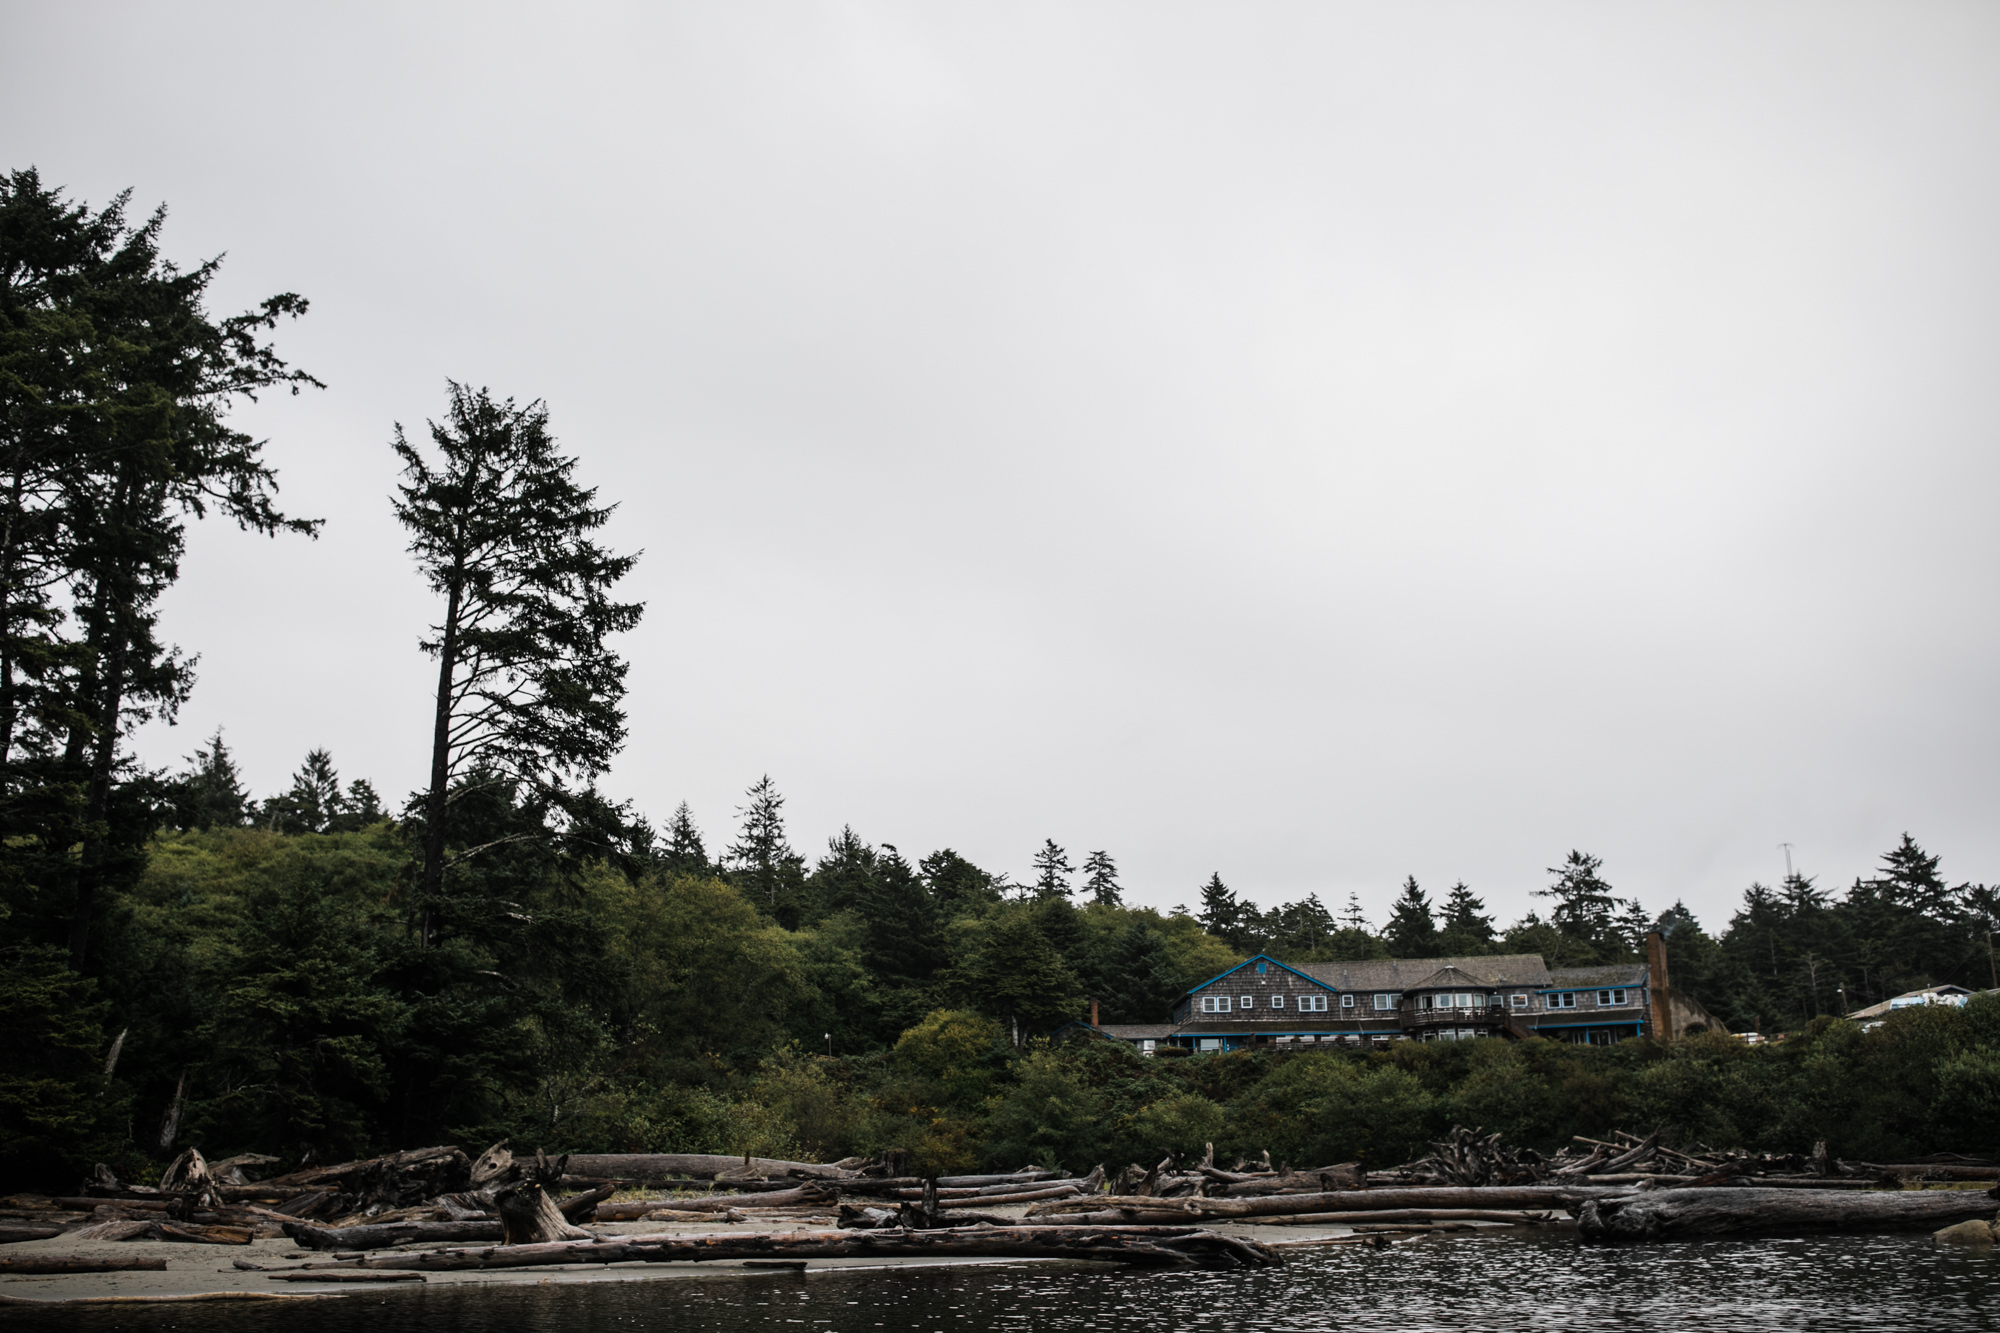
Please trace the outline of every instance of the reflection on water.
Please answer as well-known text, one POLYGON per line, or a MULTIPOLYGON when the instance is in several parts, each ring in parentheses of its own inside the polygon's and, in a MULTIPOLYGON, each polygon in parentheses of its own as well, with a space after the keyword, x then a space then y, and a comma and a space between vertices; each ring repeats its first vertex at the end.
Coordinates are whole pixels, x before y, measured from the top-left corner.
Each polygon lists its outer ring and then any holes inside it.
POLYGON ((2000 1259, 1935 1248, 1922 1235, 1727 1241, 1595 1248, 1566 1237, 1461 1239, 1378 1249, 1297 1250, 1285 1269, 1245 1274, 1173 1274, 1041 1267, 824 1271, 809 1274, 729 1272, 688 1280, 515 1287, 405 1289, 308 1304, 0 1311, 9 1333, 49 1330, 195 1329, 220 1333, 278 1328, 293 1333, 729 1333, 739 1330, 948 1333, 993 1330, 1041 1333, 1198 1330, 1202 1333, 1430 1333, 1434 1331, 1641 1330, 1967 1330, 2000 1328, 1990 1294, 2000 1276, 2000 1259))

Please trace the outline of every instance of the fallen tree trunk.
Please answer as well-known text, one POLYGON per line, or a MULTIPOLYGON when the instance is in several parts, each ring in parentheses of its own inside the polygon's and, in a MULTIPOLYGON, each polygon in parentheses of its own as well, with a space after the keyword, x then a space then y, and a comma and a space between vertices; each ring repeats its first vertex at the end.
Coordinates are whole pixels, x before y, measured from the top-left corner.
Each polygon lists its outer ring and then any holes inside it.
POLYGON ((1296 1173, 1259 1177, 1225 1185, 1215 1192, 1223 1197, 1261 1197, 1280 1194, 1325 1192, 1358 1187, 1362 1180, 1353 1169, 1329 1169, 1314 1173, 1296 1173))
POLYGON ((748 1158, 713 1154, 570 1154, 567 1168, 574 1175, 591 1177, 652 1180, 680 1176, 709 1179, 726 1172, 734 1172, 836 1179, 854 1174, 833 1166, 755 1157, 748 1158))
POLYGON ((66 1256, 47 1256, 32 1258, 0 1258, 0 1274, 42 1275, 131 1271, 165 1271, 167 1264, 164 1258, 136 1258, 117 1260, 90 1259, 66 1256))
POLYGON ((547 1265, 633 1262, 692 1262, 762 1258, 997 1257, 1101 1260, 1158 1267, 1228 1269, 1272 1266, 1282 1262, 1276 1252, 1259 1243, 1191 1227, 1135 1228, 1018 1227, 972 1227, 925 1231, 823 1231, 705 1236, 649 1235, 583 1243, 535 1245, 381 1256, 338 1266, 343 1270, 389 1268, 410 1271, 438 1271, 547 1265))
POLYGON ((109 1220, 84 1227, 73 1233, 74 1239, 94 1241, 127 1241, 150 1240, 213 1244, 248 1245, 255 1238, 250 1228, 216 1225, 196 1225, 163 1220, 109 1220))
POLYGON ((503 1223, 495 1221, 447 1222, 408 1221, 333 1229, 315 1227, 307 1223, 289 1222, 281 1224, 284 1232, 301 1248, 324 1251, 367 1251, 416 1242, 459 1242, 502 1241, 504 1234, 503 1223))
POLYGON ((13 1243, 52 1238, 62 1234, 63 1228, 59 1226, 37 1225, 23 1225, 8 1223, 0 1223, 0 1243, 13 1243))
POLYGON ((1971 1191, 1815 1191, 1751 1188, 1673 1189, 1586 1201, 1577 1220, 1585 1238, 1607 1240, 1649 1240, 1669 1237, 1802 1230, 1890 1231, 1939 1228, 1957 1222, 1992 1216, 1997 1205, 1989 1193, 1971 1191))
MULTIPOLYGON (((1173 1209, 1170 1205, 1175 1201, 1129 1200, 1132 1206, 1077 1212, 1067 1212, 1039 1221, 1058 1221, 1066 1225, 1093 1227, 1160 1226, 1187 1225, 1200 1219, 1186 1210, 1173 1209)), ((1023 1222, 1016 1225, 1027 1225, 1032 1223, 1023 1222)))
POLYGON ((970 1175, 937 1177, 939 1189, 1019 1184, 1067 1178, 1067 1173, 1054 1170, 1030 1170, 1007 1175, 970 1175))
POLYGON ((1439 1186, 1340 1191, 1246 1199, 1183 1198, 1161 1199, 1139 1196, 1096 1196, 1038 1204, 1030 1209, 1029 1216, 1039 1218, 1107 1208, 1181 1212, 1193 1218, 1228 1217, 1235 1218, 1335 1211, 1368 1211, 1403 1208, 1482 1208, 1491 1209, 1571 1207, 1588 1199, 1629 1193, 1624 1189, 1581 1186, 1439 1186))
POLYGON ((1499 1211, 1470 1209, 1404 1209, 1399 1210, 1350 1211, 1277 1216, 1267 1220, 1274 1224, 1303 1225, 1339 1225, 1411 1222, 1488 1222, 1524 1225, 1536 1225, 1552 1220, 1548 1212, 1499 1211))
POLYGON ((822 1203, 831 1207, 835 1200, 817 1184, 808 1184, 789 1190, 688 1199, 660 1199, 624 1201, 597 1204, 596 1219, 602 1221, 623 1221, 636 1220, 655 1210, 666 1209, 689 1212, 772 1209, 822 1203))
POLYGON ((365 1272, 317 1270, 308 1271, 268 1272, 270 1280, 293 1282, 353 1283, 424 1282, 428 1280, 419 1272, 365 1272))
POLYGON ((596 1206, 622 1188, 620 1182, 608 1182, 595 1188, 559 1201, 557 1207, 563 1217, 572 1222, 594 1220, 596 1206))
POLYGON ((994 1207, 1077 1197, 1092 1197, 1081 1195, 1073 1186, 1063 1185, 1042 1189, 995 1195, 977 1195, 962 1198, 941 1200, 937 1206, 947 1209, 960 1208, 994 1207))

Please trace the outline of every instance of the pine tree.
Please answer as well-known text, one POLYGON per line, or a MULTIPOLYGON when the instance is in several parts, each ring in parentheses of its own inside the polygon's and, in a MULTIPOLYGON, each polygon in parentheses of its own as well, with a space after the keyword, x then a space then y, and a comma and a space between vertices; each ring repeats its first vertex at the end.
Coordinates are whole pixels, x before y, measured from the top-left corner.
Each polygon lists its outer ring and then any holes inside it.
POLYGON ((995 877, 967 860, 949 847, 930 854, 918 863, 918 869, 942 921, 998 903, 1002 895, 996 887, 995 877))
POLYGON ((1044 846, 1031 859, 1036 874, 1035 895, 1039 901, 1057 897, 1067 900, 1072 892, 1070 880, 1074 868, 1068 860, 1065 849, 1046 838, 1044 846))
POLYGON ((539 840, 578 856, 618 850, 630 839, 619 808, 605 804, 593 787, 623 742, 626 665, 606 640, 637 625, 643 606, 611 600, 612 587, 636 564, 636 556, 613 555, 593 539, 613 510, 574 482, 575 460, 559 454, 540 401, 521 408, 451 381, 447 421, 429 425, 435 463, 396 427, 393 447, 404 468, 394 513, 411 534, 410 551, 444 607, 424 648, 438 663, 430 773, 421 809, 420 939, 429 944, 435 937, 435 906, 450 868, 487 848, 453 837, 450 808, 471 788, 509 787, 541 816, 540 829, 521 826, 509 837, 539 840))
POLYGON ((386 817, 378 793, 371 783, 365 779, 356 779, 350 783, 342 801, 342 810, 331 825, 335 831, 350 832, 361 830, 383 822, 386 817))
POLYGON ((803 860, 789 845, 782 815, 784 800, 767 774, 745 791, 750 803, 738 809, 742 819, 739 836, 727 853, 735 881, 767 912, 795 926, 802 912, 803 860))
POLYGON ((1447 956, 1477 955, 1488 951, 1494 941, 1495 933, 1492 918, 1486 914, 1485 905, 1462 880, 1452 886, 1445 901, 1440 943, 1441 952, 1447 956))
POLYGON ((314 748, 293 776, 291 788, 283 795, 267 803, 266 816, 271 827, 284 831, 327 832, 345 811, 345 798, 328 750, 314 748))
POLYGON ((1123 906, 1116 865, 1108 852, 1100 850, 1089 853, 1083 868, 1085 876, 1084 890, 1093 902, 1105 906, 1123 906))
POLYGON ((702 837, 695 823, 689 804, 684 799, 676 808, 667 829, 667 840, 661 856, 664 865, 673 872, 704 877, 712 872, 702 837))
POLYGON ((1030 907, 1011 903, 987 921, 955 979, 956 988, 967 1004, 1001 1021, 1013 1041, 1043 1035, 1051 1028, 1080 1014, 1084 998, 1078 981, 1037 926, 1030 907))
POLYGON ((1350 890, 1349 898, 1340 918, 1341 929, 1366 933, 1369 929, 1369 925, 1359 899, 1357 891, 1350 890))
POLYGON ((1390 918, 1384 933, 1392 955, 1405 958, 1423 958, 1433 956, 1438 942, 1436 925, 1429 899, 1421 890, 1414 876, 1409 876, 1404 883, 1401 894, 1393 904, 1390 918))
MULTIPOLYGON (((907 987, 924 984, 945 962, 935 907, 922 880, 896 847, 886 843, 875 853, 873 867, 857 906, 868 929, 868 965, 877 976, 907 987)), ((921 1013, 904 1015, 904 1027, 921 1013)))
POLYGON ((877 870, 877 856, 874 848, 860 839, 850 826, 844 826, 840 834, 828 840, 828 847, 813 870, 812 884, 815 900, 825 911, 863 910, 871 898, 872 882, 877 870))
POLYGON ((218 728, 206 747, 200 747, 185 760, 190 767, 173 784, 177 821, 181 828, 239 827, 246 819, 249 799, 232 755, 224 742, 222 729, 218 728))
POLYGON ((1548 871, 1556 880, 1550 887, 1533 891, 1536 896, 1556 899, 1551 914, 1551 924, 1563 935, 1598 952, 1622 952, 1618 938, 1617 917, 1623 904, 1599 874, 1603 862, 1597 857, 1572 850, 1563 865, 1548 871))
POLYGON ((128 191, 97 215, 66 201, 31 168, 0 178, 0 522, 0 838, 37 897, 69 885, 68 942, 73 966, 82 969, 103 893, 139 873, 156 816, 149 781, 124 744, 143 720, 172 716, 193 685, 192 662, 157 637, 160 599, 179 577, 186 519, 216 512, 257 533, 312 532, 317 525, 284 517, 274 508, 275 476, 262 459, 262 444, 226 424, 231 406, 264 390, 317 384, 279 359, 264 336, 282 319, 305 313, 306 302, 291 293, 270 298, 250 313, 214 320, 203 306, 220 260, 181 271, 159 253, 164 209, 135 228, 125 222, 128 191))
POLYGON ((1288 961, 1319 961, 1330 946, 1335 928, 1334 920, 1314 893, 1305 899, 1281 906, 1267 917, 1271 932, 1270 949, 1288 961))
POLYGON ((1184 988, 1175 971, 1167 939, 1159 932, 1135 920, 1111 937, 1100 971, 1100 1021, 1116 1023, 1163 1022, 1184 988))
POLYGON ((1216 871, 1199 891, 1201 907, 1197 919, 1208 933, 1224 940, 1232 939, 1238 932, 1243 917, 1243 906, 1216 871))

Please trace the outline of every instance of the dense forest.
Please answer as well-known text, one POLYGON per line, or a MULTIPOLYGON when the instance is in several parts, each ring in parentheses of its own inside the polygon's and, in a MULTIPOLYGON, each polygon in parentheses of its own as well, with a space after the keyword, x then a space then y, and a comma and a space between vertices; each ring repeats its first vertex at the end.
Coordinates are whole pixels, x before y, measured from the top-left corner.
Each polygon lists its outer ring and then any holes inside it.
POLYGON ((1550 1148, 1572 1135, 1640 1125, 1714 1143, 1875 1156, 1989 1147, 2000 1098, 2000 998, 1902 1014, 1867 1033, 1835 1015, 1931 981, 1993 986, 1994 891, 1946 881, 1936 858, 1907 836, 1838 895, 1802 875, 1746 889, 1741 909, 1713 935, 1678 903, 1656 912, 1615 892, 1598 857, 1572 850, 1550 872, 1539 909, 1504 928, 1463 882, 1434 897, 1411 878, 1369 912, 1356 894, 1334 911, 1314 897, 1264 910, 1212 873, 1171 911, 1129 905, 1114 856, 1043 843, 1020 881, 945 849, 917 855, 844 829, 815 855, 794 848, 774 781, 753 783, 728 834, 704 834, 685 804, 659 822, 597 790, 624 739, 625 665, 614 644, 645 610, 615 593, 635 561, 598 543, 609 514, 555 443, 548 410, 455 383, 424 434, 384 431, 402 479, 393 506, 438 611, 422 646, 438 670, 427 767, 374 787, 313 750, 283 793, 254 799, 219 731, 172 771, 149 768, 130 749, 135 725, 173 715, 195 685, 191 659, 162 638, 158 604, 177 579, 187 523, 220 517, 275 540, 310 540, 317 523, 285 514, 259 444, 228 425, 230 407, 257 393, 318 387, 273 350, 272 330, 308 307, 291 293, 222 319, 204 307, 216 262, 180 270, 160 254, 163 212, 131 225, 123 198, 94 213, 22 170, 0 181, 0 1056, 0 1182, 68 1183, 94 1160, 138 1176, 183 1144, 317 1161, 442 1140, 572 1149, 844 1154, 903 1147, 929 1170, 1033 1160, 1082 1167, 1201 1147, 1305 1161, 1395 1161, 1456 1121, 1550 1148), (1047 1038, 1095 1000, 1106 1022, 1160 1021, 1182 991, 1257 951, 1295 962, 1535 951, 1557 966, 1633 958, 1652 929, 1666 936, 1675 979, 1736 1030, 1794 1035, 1760 1047, 1724 1035, 1596 1048, 1490 1041, 1373 1050, 1142 1058, 1112 1042, 1047 1038))

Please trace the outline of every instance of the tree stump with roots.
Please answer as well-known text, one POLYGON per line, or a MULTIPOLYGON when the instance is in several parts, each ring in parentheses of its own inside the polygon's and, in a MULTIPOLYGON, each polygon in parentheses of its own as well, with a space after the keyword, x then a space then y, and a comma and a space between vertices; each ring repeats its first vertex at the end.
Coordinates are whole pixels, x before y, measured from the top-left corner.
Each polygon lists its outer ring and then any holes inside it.
POLYGON ((521 1171, 520 1179, 493 1190, 495 1208, 502 1224, 504 1246, 596 1239, 592 1233, 572 1225, 565 1219, 548 1191, 559 1184, 567 1162, 567 1155, 551 1161, 538 1149, 533 1167, 520 1162, 514 1163, 521 1171))

